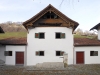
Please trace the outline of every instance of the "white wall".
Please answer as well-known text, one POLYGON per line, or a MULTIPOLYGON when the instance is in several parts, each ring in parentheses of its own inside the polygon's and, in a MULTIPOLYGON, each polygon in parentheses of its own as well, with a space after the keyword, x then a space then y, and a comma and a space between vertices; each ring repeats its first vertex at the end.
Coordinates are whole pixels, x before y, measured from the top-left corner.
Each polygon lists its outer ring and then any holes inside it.
POLYGON ((99 61, 100 57, 100 46, 85 46, 81 47, 77 47, 73 48, 75 49, 75 57, 74 55, 75 59, 74 57, 75 61, 74 59, 74 64, 76 64, 76 51, 84 51, 84 58, 85 62, 84 60, 85 63, 83 64, 98 64, 96 63, 100 64, 100 59, 99 61), (90 51, 98 51, 98 56, 90 56, 90 51))
POLYGON ((66 27, 37 27, 33 29, 29 29, 29 34, 27 36, 27 43, 28 41, 27 49, 27 65, 34 65, 38 63, 49 62, 63 62, 63 58, 59 58, 62 56, 56 56, 56 50, 66 51, 64 52, 68 53, 68 64, 73 64, 73 40, 72 29, 70 29, 66 27), (55 39, 55 32, 61 32, 66 34, 65 39, 55 39), (35 38, 35 33, 39 33, 37 32, 44 32, 45 34, 45 39, 41 39, 35 38), (37 51, 41 51, 42 49, 45 53, 45 55, 43 56, 36 56, 35 53, 37 51))
POLYGON ((0 59, 4 61, 5 61, 5 54, 4 56, 5 46, 4 45, 0 45, 0 59))
POLYGON ((16 65, 15 62, 15 53, 18 52, 24 52, 25 50, 25 46, 21 46, 11 45, 6 45, 6 51, 12 51, 12 56, 6 56, 6 63, 4 64, 9 65, 16 65))

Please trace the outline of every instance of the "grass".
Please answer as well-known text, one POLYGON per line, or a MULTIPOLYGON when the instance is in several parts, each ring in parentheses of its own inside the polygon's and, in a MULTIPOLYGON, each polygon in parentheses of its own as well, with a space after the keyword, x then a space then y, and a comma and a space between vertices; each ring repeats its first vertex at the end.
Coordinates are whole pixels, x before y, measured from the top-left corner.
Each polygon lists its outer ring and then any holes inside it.
POLYGON ((88 38, 93 39, 97 39, 97 36, 86 36, 78 35, 74 35, 74 38, 88 38))
POLYGON ((25 32, 6 32, 4 33, 0 33, 0 39, 3 39, 13 37, 21 38, 22 37, 26 37, 27 35, 27 33, 25 32))
MULTIPOLYGON (((3 39, 13 37, 21 38, 22 37, 27 37, 27 33, 25 32, 7 32, 3 33, 0 33, 0 39, 3 39)), ((78 35, 74 35, 74 38, 92 38, 97 39, 97 37, 95 36, 84 36, 78 35)))

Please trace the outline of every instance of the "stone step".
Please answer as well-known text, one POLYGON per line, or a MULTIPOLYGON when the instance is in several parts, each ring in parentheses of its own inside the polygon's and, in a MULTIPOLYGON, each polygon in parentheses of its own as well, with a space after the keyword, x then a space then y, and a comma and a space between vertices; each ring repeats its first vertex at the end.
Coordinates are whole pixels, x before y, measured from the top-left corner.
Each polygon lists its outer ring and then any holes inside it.
POLYGON ((40 63, 36 64, 36 67, 41 68, 64 68, 64 64, 61 62, 43 62, 45 63, 40 63))

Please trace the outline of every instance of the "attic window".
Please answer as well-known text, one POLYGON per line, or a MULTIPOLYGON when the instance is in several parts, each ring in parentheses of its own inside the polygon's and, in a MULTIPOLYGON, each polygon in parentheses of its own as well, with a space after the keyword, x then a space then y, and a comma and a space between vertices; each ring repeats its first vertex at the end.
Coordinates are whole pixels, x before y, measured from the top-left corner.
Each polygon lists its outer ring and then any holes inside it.
POLYGON ((51 12, 52 13, 48 12, 43 16, 43 19, 58 19, 58 17, 55 13, 51 12))
POLYGON ((50 17, 49 13, 46 17, 49 19, 50 17))
POLYGON ((54 19, 54 15, 51 15, 51 18, 54 19))

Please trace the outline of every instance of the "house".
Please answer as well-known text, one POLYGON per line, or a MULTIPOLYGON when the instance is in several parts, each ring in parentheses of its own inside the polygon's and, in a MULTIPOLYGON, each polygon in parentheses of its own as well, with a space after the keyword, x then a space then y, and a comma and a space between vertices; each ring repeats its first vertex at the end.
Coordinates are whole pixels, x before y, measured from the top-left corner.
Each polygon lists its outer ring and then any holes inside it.
POLYGON ((98 60, 100 57, 100 41, 95 39, 83 38, 74 38, 74 53, 75 51, 74 56, 74 64, 100 64, 100 60, 98 60))
POLYGON ((23 23, 24 27, 28 30, 27 41, 28 42, 27 47, 27 65, 34 65, 38 63, 49 62, 63 62, 63 58, 61 58, 64 52, 68 54, 68 64, 73 64, 73 47, 74 49, 73 42, 73 34, 72 34, 75 29, 76 29, 79 24, 66 16, 63 14, 61 12, 51 5, 48 5, 47 7, 31 18, 23 23))
POLYGON ((0 59, 4 60, 6 65, 21 65, 28 66, 35 65, 39 63, 48 62, 63 62, 63 54, 67 54, 68 61, 68 65, 73 64, 95 64, 100 63, 100 61, 98 60, 100 57, 100 42, 99 40, 95 40, 86 38, 81 38, 81 39, 73 37, 73 32, 77 27, 80 24, 75 21, 69 18, 54 7, 51 4, 49 5, 37 14, 28 20, 23 23, 23 25, 27 30, 27 38, 9 38, 1 40, 0 39, 0 43, 2 47, 0 47, 0 59))
POLYGON ((6 62, 4 63, 7 65, 17 65, 17 64, 22 65, 24 63, 25 65, 25 57, 24 59, 25 55, 24 57, 25 53, 24 55, 26 49, 27 39, 25 38, 15 38, 11 37, 13 38, 8 38, 0 40, 1 47, 0 48, 0 59, 6 62), (20 60, 17 59, 21 58, 20 59, 20 60), (20 63, 21 64, 19 64, 19 63, 20 63))

